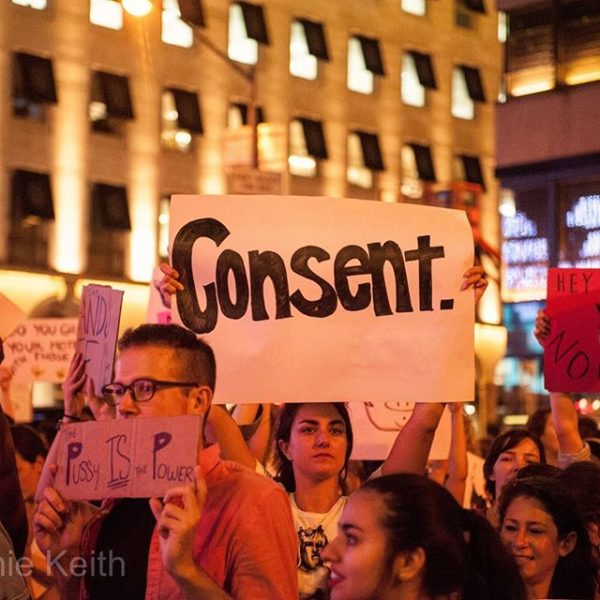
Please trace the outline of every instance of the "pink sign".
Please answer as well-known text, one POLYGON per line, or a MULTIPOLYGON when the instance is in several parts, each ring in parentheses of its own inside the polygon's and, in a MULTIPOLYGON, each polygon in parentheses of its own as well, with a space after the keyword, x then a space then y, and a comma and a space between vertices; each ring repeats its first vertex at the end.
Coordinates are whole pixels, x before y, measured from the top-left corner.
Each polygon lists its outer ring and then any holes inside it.
POLYGON ((146 497, 161 496, 172 487, 194 484, 194 468, 197 462, 201 418, 191 415, 173 417, 141 417, 130 419, 114 419, 71 424, 62 427, 57 460, 58 469, 55 481, 56 487, 63 497, 70 500, 93 500, 114 497, 146 497))
POLYGON ((545 386, 549 391, 572 393, 587 393, 600 391, 600 269, 562 269, 554 268, 548 270, 548 286, 547 313, 551 319, 551 333, 546 341, 544 353, 544 364, 545 386))

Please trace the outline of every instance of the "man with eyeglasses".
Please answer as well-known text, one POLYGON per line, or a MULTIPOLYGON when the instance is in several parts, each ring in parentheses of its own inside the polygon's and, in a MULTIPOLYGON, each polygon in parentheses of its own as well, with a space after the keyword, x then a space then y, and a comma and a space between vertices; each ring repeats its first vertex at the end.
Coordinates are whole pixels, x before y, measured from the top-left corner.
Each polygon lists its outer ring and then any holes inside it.
MULTIPOLYGON (((297 597, 295 565, 296 545, 289 503, 285 494, 277 485, 237 464, 220 460, 218 445, 213 445, 200 451, 196 487, 173 488, 163 499, 141 499, 107 500, 96 513, 83 503, 65 502, 53 488, 46 488, 33 522, 39 548, 53 556, 66 552, 53 566, 66 598, 106 599, 111 598, 142 599, 219 598, 292 600, 297 597), (98 556, 101 551, 103 556, 122 557, 124 568, 108 574, 88 571, 84 578, 61 572, 74 556, 98 556)), ((210 407, 215 386, 215 360, 211 347, 180 326, 147 324, 126 332, 119 342, 114 381, 103 388, 104 413, 112 406, 117 418, 200 415, 203 423, 210 407)), ((75 359, 69 377, 74 389, 90 391, 81 357, 75 359)))

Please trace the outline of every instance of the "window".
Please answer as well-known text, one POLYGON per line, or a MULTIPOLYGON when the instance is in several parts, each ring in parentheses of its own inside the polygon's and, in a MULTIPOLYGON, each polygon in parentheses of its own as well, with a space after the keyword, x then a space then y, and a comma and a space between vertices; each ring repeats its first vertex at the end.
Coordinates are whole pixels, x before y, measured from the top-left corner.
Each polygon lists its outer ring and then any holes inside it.
POLYGON ((318 68, 317 59, 329 60, 328 52, 322 24, 313 22, 306 19, 297 19, 291 23, 290 40, 290 73, 295 76, 312 80, 316 79, 318 68))
POLYGON ((8 243, 8 258, 10 263, 15 264, 41 268, 47 268, 49 222, 54 221, 54 212, 50 178, 48 174, 21 170, 13 171, 12 182, 11 225, 8 243))
POLYGON ((39 10, 44 10, 47 6, 47 0, 12 0, 13 3, 17 5, 28 7, 39 10))
POLYGON ((467 67, 463 65, 459 65, 453 69, 452 92, 452 115, 458 118, 470 120, 474 118, 474 102, 485 102, 485 96, 478 68, 467 67))
POLYGON ((385 76, 378 40, 360 35, 356 35, 348 39, 348 62, 347 85, 350 90, 365 94, 369 94, 373 93, 374 81, 374 75, 385 76))
POLYGON ((437 89, 437 85, 430 56, 425 54, 414 51, 404 52, 402 66, 402 82, 401 91, 403 103, 413 106, 421 107, 425 105, 425 88, 437 89))
POLYGON ((401 7, 404 12, 410 13, 419 16, 424 16, 426 12, 426 0, 401 0, 401 7))
POLYGON ((303 118, 292 119, 290 126, 290 152, 288 160, 290 174, 307 177, 315 177, 317 173, 317 164, 316 159, 327 159, 328 155, 321 121, 314 120, 303 118))
POLYGON ((24 53, 14 53, 13 58, 13 113, 17 116, 22 116, 39 118, 43 117, 43 105, 57 103, 57 97, 52 63, 51 59, 24 53))
POLYGON ((159 258, 168 260, 169 254, 169 233, 170 211, 170 196, 164 196, 159 200, 158 219, 158 242, 157 246, 158 250, 159 258))
POLYGON ((163 0, 162 7, 162 30, 161 37, 162 41, 168 44, 188 48, 192 47, 194 39, 192 27, 182 20, 178 0, 163 0))
POLYGON ((377 135, 358 130, 350 133, 348 137, 348 154, 347 177, 348 183, 364 188, 371 188, 373 185, 373 171, 381 171, 385 169, 382 158, 377 135))
POLYGON ((173 88, 168 88, 163 91, 161 99, 161 138, 164 147, 185 152, 190 150, 192 142, 192 133, 203 134, 203 129, 197 93, 173 88))
POLYGON ((88 261, 88 271, 98 275, 122 277, 124 273, 126 235, 131 229, 126 189, 123 187, 104 184, 95 184, 92 188, 89 228, 88 261))
POLYGON ((237 1, 229 6, 229 27, 228 56, 233 60, 246 64, 256 64, 258 60, 258 44, 269 45, 269 40, 262 6, 247 2, 237 1))
POLYGON ((484 0, 456 0, 455 17, 455 21, 456 25, 467 28, 473 28, 473 13, 485 14, 484 0))
POLYGON ((128 77, 99 71, 94 71, 92 77, 91 101, 89 108, 89 115, 93 130, 106 133, 119 133, 120 125, 119 120, 130 120, 134 118, 133 108, 129 88, 128 77))
POLYGON ((480 185, 483 191, 487 190, 485 184, 483 177, 479 158, 476 156, 461 154, 459 158, 462 164, 462 175, 457 178, 467 182, 480 185))
POLYGON ((108 28, 115 30, 120 30, 123 26, 123 9, 120 1, 113 0, 90 0, 90 22, 93 24, 108 28))
MULTIPOLYGON (((229 105, 227 120, 227 127, 230 129, 236 129, 249 124, 248 105, 241 102, 235 102, 229 105)), ((255 108, 255 119, 256 124, 265 122, 263 107, 257 106, 255 108)))
POLYGON ((401 192, 403 196, 414 199, 421 199, 424 195, 424 190, 423 181, 432 182, 436 182, 436 177, 430 147, 418 144, 405 144, 402 149, 402 183, 401 192))

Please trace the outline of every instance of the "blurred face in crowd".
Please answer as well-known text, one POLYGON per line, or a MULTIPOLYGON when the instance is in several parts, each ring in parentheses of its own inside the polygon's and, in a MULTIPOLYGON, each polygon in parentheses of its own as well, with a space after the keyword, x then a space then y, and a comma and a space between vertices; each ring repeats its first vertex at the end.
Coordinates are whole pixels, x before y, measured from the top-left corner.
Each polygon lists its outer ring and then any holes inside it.
POLYGON ((338 476, 344 467, 346 453, 348 445, 346 426, 340 414, 333 404, 305 404, 299 409, 294 418, 291 429, 289 441, 279 440, 279 447, 284 454, 292 463, 296 481, 303 478, 314 481, 318 481, 338 476))
POLYGON ((527 465, 540 462, 540 452, 535 442, 529 438, 525 438, 515 446, 502 452, 498 457, 494 465, 490 479, 495 482, 496 498, 500 497, 504 485, 515 477, 519 469, 527 465))
POLYGON ((561 556, 566 556, 575 546, 576 537, 574 533, 566 535, 563 541, 559 539, 558 530, 552 517, 537 499, 523 496, 519 496, 514 499, 508 507, 500 531, 501 538, 517 562, 526 586, 535 586, 548 591, 556 565, 561 556))
POLYGON ((321 551, 321 558, 329 564, 330 576, 331 600, 367 600, 371 599, 388 600, 398 597, 399 589, 394 585, 396 578, 393 569, 389 569, 389 561, 386 531, 379 522, 386 510, 382 499, 377 493, 357 491, 350 496, 338 525, 339 535, 321 551))
POLYGON ((23 498, 27 501, 33 500, 39 479, 43 468, 44 458, 38 455, 33 463, 26 460, 19 452, 15 452, 15 457, 19 481, 23 498))

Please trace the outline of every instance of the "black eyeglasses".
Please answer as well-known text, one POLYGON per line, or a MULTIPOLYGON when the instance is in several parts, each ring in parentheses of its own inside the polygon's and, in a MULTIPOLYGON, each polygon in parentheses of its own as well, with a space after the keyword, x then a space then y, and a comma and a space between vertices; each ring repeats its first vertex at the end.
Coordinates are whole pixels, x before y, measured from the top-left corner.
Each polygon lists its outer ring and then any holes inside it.
POLYGON ((172 387, 196 387, 198 384, 194 382, 161 381, 147 378, 133 380, 128 386, 120 383, 113 383, 105 385, 102 389, 103 398, 106 403, 111 406, 116 406, 121 402, 127 391, 130 391, 134 402, 146 402, 152 399, 157 390, 172 387))

